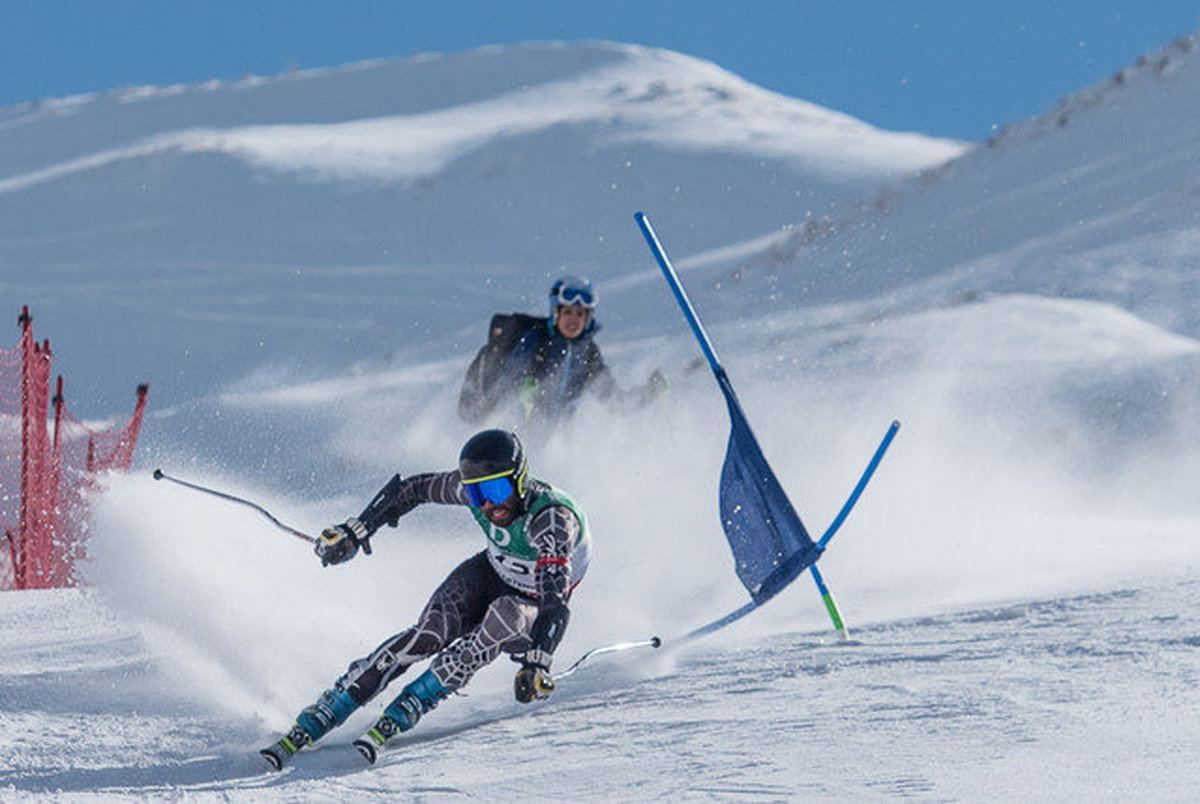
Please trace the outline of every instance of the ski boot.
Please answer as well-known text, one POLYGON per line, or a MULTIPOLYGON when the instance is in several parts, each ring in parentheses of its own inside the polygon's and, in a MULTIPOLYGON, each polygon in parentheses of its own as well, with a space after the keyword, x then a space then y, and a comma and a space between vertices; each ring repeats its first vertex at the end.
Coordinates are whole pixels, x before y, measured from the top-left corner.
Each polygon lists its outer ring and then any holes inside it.
POLYGON ((424 713, 435 707, 450 694, 432 672, 428 670, 403 688, 400 694, 389 704, 371 729, 352 743, 369 763, 373 764, 389 739, 414 727, 424 713))
POLYGON ((339 685, 324 692, 316 703, 303 709, 289 732, 275 743, 259 752, 275 771, 281 770, 290 758, 304 746, 314 742, 344 721, 360 705, 339 685))

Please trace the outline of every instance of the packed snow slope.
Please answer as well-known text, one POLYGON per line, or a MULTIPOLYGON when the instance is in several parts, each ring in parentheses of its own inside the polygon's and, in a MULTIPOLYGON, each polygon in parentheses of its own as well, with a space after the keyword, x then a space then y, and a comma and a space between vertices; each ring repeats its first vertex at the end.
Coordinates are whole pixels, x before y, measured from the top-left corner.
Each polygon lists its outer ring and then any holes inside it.
MULTIPOLYGON (((617 146, 603 134, 618 118, 496 135, 485 108, 469 115, 487 144, 471 152, 462 117, 440 129, 437 112, 581 80, 622 63, 679 65, 716 80, 715 68, 672 54, 606 45, 545 46, 428 58, 223 87, 144 91, 131 109, 215 97, 230 130, 213 138, 198 121, 114 138, 76 128, 80 154, 126 154, 91 166, 31 137, 0 204, 83 181, 99 199, 80 244, 155 243, 224 256, 202 263, 126 262, 157 274, 146 288, 113 270, 118 258, 41 233, 65 277, 103 262, 93 296, 126 283, 146 329, 112 352, 169 371, 178 401, 148 422, 142 472, 113 480, 98 510, 85 589, 0 598, 0 790, 9 796, 326 800, 350 797, 862 799, 1184 799, 1199 786, 1193 717, 1200 700, 1196 435, 1199 357, 1193 260, 1200 158, 1186 136, 1196 118, 1200 69, 1189 38, 938 167, 962 146, 879 132, 778 97, 769 103, 846 126, 844 159, 790 125, 829 165, 806 164, 786 203, 770 182, 797 159, 773 155, 774 116, 759 105, 744 118, 762 134, 721 139, 715 96, 637 86, 652 122, 675 118, 687 148, 659 132, 617 146), (369 707, 283 775, 263 774, 253 754, 354 659, 409 622, 437 581, 481 544, 461 510, 417 510, 375 539, 375 555, 323 571, 308 550, 250 510, 151 480, 151 465, 257 500, 290 524, 312 532, 359 510, 392 473, 450 467, 470 428, 453 417, 459 380, 492 311, 539 308, 560 261, 537 256, 560 235, 600 284, 601 347, 626 387, 660 366, 673 380, 667 400, 633 416, 591 402, 560 432, 529 440, 534 472, 567 488, 586 506, 598 546, 559 656, 568 662, 595 645, 659 633, 667 647, 598 660, 542 705, 522 707, 510 701, 511 665, 497 661, 371 770, 348 745, 379 708, 369 707), (856 640, 838 645, 807 577, 730 629, 681 650, 677 636, 744 603, 717 520, 716 485, 728 429, 723 402, 631 219, 645 209, 673 256, 771 462, 811 531, 831 521, 891 418, 904 425, 878 476, 821 562, 856 640), (422 190, 412 161, 379 157, 360 127, 315 120, 351 136, 342 147, 318 147, 298 120, 264 138, 265 112, 237 93, 274 90, 304 109, 305 81, 342 109, 375 102, 345 88, 390 69, 410 71, 405 91, 420 97, 421 164, 443 165, 425 190, 475 213, 479 230, 426 217, 404 240, 422 259, 383 256, 379 240, 324 245, 340 206, 422 190), (133 190, 118 177, 144 160, 191 194, 174 199, 209 228, 160 230, 148 201, 137 224, 123 217, 133 190), (490 162, 502 177, 527 176, 524 195, 493 193, 476 158, 531 136, 524 163, 490 162), (561 192, 590 176, 617 195, 600 225, 590 195, 561 192), (866 171, 853 131, 873 135, 890 168, 866 171), (296 237, 302 257, 272 258, 255 238, 296 237), (263 336, 223 353, 218 331, 263 336), (557 229, 504 207, 540 205, 557 229), (559 153, 553 172, 526 176, 541 155, 559 153), (461 87, 447 65, 469 70, 476 82, 461 87)), ((72 113, 120 106, 116 95, 8 112, 6 132, 72 113)), ((44 221, 24 227, 74 225, 47 196, 44 221)), ((86 318, 60 322, 87 342, 86 318)), ((737 98, 770 99, 739 83, 737 98)))

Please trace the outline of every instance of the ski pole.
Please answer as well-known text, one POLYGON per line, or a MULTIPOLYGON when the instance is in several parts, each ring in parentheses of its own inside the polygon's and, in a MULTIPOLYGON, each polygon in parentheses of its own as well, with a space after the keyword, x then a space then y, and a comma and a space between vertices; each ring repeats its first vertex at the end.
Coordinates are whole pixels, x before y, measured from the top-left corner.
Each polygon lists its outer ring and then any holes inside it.
POLYGON ((644 647, 659 648, 662 643, 660 637, 654 636, 646 640, 631 642, 624 642, 606 646, 594 648, 586 652, 564 672, 554 674, 555 681, 571 676, 589 659, 600 655, 644 647))
POLYGON ((170 476, 159 469, 154 469, 153 476, 155 480, 168 480, 179 485, 223 499, 251 507, 263 515, 283 532, 311 543, 316 543, 317 539, 301 531, 295 529, 281 522, 263 507, 249 500, 170 476))

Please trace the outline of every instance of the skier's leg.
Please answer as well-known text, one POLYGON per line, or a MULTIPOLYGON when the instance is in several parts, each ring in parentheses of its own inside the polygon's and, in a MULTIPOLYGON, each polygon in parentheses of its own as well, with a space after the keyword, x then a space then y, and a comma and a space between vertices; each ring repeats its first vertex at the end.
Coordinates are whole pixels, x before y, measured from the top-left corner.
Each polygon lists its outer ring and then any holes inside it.
POLYGON ((519 652, 528 648, 532 626, 537 613, 536 601, 513 594, 505 594, 493 600, 477 625, 435 658, 429 669, 404 687, 398 696, 387 706, 375 726, 354 744, 370 762, 374 762, 379 749, 392 737, 414 727, 423 714, 434 708, 451 693, 464 686, 478 670, 495 659, 502 651, 519 652))
POLYGON ((532 628, 538 612, 536 601, 521 595, 509 594, 498 598, 491 603, 482 621, 434 659, 429 670, 448 691, 452 692, 466 685, 476 672, 493 661, 502 653, 522 653, 529 647, 532 628))
POLYGON ((351 663, 347 671, 311 705, 301 710, 292 729, 280 740, 260 753, 278 768, 300 748, 317 740, 342 723, 357 709, 370 700, 411 664, 436 653, 454 640, 480 616, 476 613, 486 605, 488 598, 481 595, 481 586, 477 581, 481 561, 486 569, 486 556, 481 553, 459 565, 434 592, 414 626, 387 639, 370 654, 351 663))
POLYGON ((397 697, 391 702, 369 730, 353 744, 370 764, 375 762, 379 751, 389 739, 412 728, 424 713, 436 707, 439 702, 448 696, 449 692, 429 669, 405 686, 397 697))
POLYGON ((502 652, 521 652, 528 648, 531 628, 537 613, 536 601, 517 595, 510 594, 494 599, 487 609, 481 622, 435 658, 429 669, 404 687, 400 694, 385 708, 383 716, 377 726, 384 741, 394 734, 410 730, 424 713, 432 709, 450 694, 464 686, 477 671, 491 662, 502 652))
POLYGON ((366 704, 412 664, 435 654, 459 636, 464 628, 465 604, 468 598, 466 586, 453 573, 435 592, 415 624, 408 629, 386 640, 370 654, 351 663, 347 670, 335 683, 335 688, 342 688, 359 705, 366 704))
POLYGON ((281 769, 288 759, 303 747, 315 742, 341 723, 406 667, 395 659, 405 651, 399 649, 417 642, 419 624, 386 640, 368 656, 353 662, 347 672, 337 679, 331 688, 324 691, 316 702, 306 707, 297 715, 294 725, 280 740, 259 752, 276 770, 281 769))

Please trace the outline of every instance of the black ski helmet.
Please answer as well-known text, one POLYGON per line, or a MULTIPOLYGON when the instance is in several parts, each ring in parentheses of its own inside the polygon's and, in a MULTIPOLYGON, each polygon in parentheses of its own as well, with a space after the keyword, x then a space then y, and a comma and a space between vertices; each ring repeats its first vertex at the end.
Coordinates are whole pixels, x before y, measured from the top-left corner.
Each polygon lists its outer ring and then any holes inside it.
POLYGON ((490 429, 478 433, 470 438, 462 448, 459 458, 459 468, 462 481, 476 481, 492 477, 511 475, 518 494, 522 497, 526 492, 525 483, 528 466, 522 445, 514 433, 498 429, 490 429))

